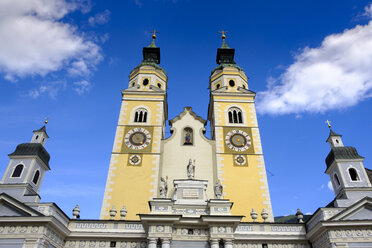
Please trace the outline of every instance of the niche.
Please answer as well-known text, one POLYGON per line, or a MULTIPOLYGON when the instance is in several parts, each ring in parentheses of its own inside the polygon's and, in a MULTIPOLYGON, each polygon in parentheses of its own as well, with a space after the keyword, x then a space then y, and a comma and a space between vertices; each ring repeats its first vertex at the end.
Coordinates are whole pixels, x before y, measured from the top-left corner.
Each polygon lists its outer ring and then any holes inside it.
POLYGON ((187 127, 185 129, 184 127, 183 134, 183 145, 193 145, 193 130, 191 128, 187 127))

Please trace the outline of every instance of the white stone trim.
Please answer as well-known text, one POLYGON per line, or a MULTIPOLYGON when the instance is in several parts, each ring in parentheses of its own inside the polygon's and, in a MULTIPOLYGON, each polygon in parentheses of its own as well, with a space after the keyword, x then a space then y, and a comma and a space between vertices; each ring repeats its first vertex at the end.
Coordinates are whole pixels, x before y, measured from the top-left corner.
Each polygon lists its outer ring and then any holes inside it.
POLYGON ((119 154, 112 154, 111 157, 109 169, 107 177, 106 184, 103 201, 101 210, 100 219, 102 219, 109 216, 108 210, 107 212, 106 209, 110 207, 110 204, 107 202, 111 199, 110 192, 114 191, 113 190, 112 188, 112 184, 114 184, 113 176, 114 178, 115 174, 114 173, 117 168, 116 165, 118 164, 118 160, 119 154))
POLYGON ((152 200, 152 198, 156 198, 157 197, 158 189, 159 168, 160 162, 160 156, 158 155, 152 155, 153 160, 152 163, 153 165, 152 169, 153 173, 151 176, 152 180, 150 183, 151 186, 152 184, 152 187, 150 187, 150 192, 152 196, 152 197, 149 198, 149 200, 152 200))
POLYGON ((273 222, 274 220, 273 212, 271 202, 268 184, 265 166, 263 155, 259 155, 257 159, 258 165, 257 167, 260 169, 259 173, 260 177, 259 180, 263 185, 260 186, 260 187, 264 192, 261 196, 266 199, 262 202, 267 205, 266 210, 269 212, 268 221, 273 222))
POLYGON ((119 117, 118 123, 123 125, 126 123, 124 123, 126 120, 127 111, 126 111, 128 104, 128 102, 126 101, 122 101, 121 108, 120 112, 119 117))

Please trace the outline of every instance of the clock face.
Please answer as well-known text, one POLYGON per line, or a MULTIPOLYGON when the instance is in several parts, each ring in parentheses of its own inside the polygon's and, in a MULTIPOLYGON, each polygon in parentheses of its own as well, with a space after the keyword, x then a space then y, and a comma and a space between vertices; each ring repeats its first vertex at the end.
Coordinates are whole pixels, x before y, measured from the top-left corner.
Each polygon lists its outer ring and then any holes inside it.
POLYGON ((128 147, 132 149, 137 150, 143 149, 149 145, 151 141, 151 135, 146 129, 140 128, 133 128, 135 129, 131 129, 125 136, 125 143, 128 147))
POLYGON ((250 147, 251 143, 251 139, 249 135, 245 132, 241 130, 233 130, 229 132, 228 132, 225 138, 225 141, 227 145, 231 150, 238 151, 244 151, 248 149, 250 147))

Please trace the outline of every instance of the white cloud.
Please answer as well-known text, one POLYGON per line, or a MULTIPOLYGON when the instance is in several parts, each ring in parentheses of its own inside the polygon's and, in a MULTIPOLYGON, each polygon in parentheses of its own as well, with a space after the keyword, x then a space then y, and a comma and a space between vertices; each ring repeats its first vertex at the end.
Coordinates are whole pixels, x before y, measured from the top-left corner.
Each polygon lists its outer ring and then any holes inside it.
POLYGON ((100 25, 107 23, 109 21, 111 12, 110 11, 106 9, 106 10, 100 13, 98 13, 88 19, 88 21, 91 26, 100 25))
POLYGON ((33 98, 34 99, 35 99, 45 94, 49 96, 51 98, 55 99, 60 91, 65 89, 66 87, 66 82, 62 81, 56 81, 54 82, 50 82, 42 84, 40 87, 32 89, 26 94, 24 96, 33 98))
POLYGON ((103 34, 105 35, 100 36, 100 39, 101 43, 104 43, 109 40, 110 36, 110 34, 108 33, 103 34))
POLYGON ((333 191, 333 187, 331 181, 329 181, 327 185, 328 189, 332 191, 333 191))
POLYGON ((352 29, 346 30, 343 33, 330 35, 324 39, 320 47, 314 48, 305 47, 299 54, 295 56, 295 62, 291 65, 277 78, 274 84, 271 78, 268 83, 268 89, 263 92, 259 92, 257 97, 258 109, 259 113, 278 114, 285 114, 309 112, 317 113, 329 110, 346 108, 354 105, 363 100, 372 96, 372 21, 365 25, 358 25, 352 29))
POLYGON ((79 82, 74 82, 75 90, 79 95, 81 95, 85 93, 88 93, 89 92, 91 88, 91 84, 88 81, 84 80, 79 82))
POLYGON ((89 1, 79 1, 67 2, 64 0, 1 0, 0 5, 0 72, 4 73, 4 78, 14 81, 18 77, 22 77, 32 75, 39 75, 44 76, 48 73, 71 67, 77 70, 76 63, 84 63, 86 68, 82 67, 84 70, 77 74, 85 74, 95 66, 102 58, 100 46, 86 38, 78 32, 77 27, 62 21, 62 18, 72 11, 79 9, 83 11, 89 11, 89 1))
POLYGON ((134 1, 137 6, 142 7, 142 2, 139 0, 134 0, 134 1))
POLYGON ((372 4, 370 4, 370 5, 365 7, 364 10, 364 15, 369 17, 372 18, 372 4))

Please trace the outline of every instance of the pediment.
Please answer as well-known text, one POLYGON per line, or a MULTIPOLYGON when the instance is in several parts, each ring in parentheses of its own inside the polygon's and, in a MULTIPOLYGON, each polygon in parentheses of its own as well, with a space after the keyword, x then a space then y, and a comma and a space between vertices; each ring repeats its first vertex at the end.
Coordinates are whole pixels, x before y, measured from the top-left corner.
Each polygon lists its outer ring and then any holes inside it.
POLYGON ((1 194, 0 195, 0 215, 1 217, 8 216, 16 216, 20 217, 25 216, 23 217, 30 216, 42 216, 42 214, 23 203, 8 195, 4 193, 3 193, 1 194))
POLYGON ((207 121, 205 120, 201 117, 197 115, 193 112, 191 107, 185 107, 183 112, 179 115, 175 117, 171 120, 169 120, 169 123, 172 127, 174 123, 183 119, 187 116, 189 115, 193 117, 193 119, 199 123, 201 123, 203 127, 207 124, 207 121))
POLYGON ((347 220, 372 220, 372 198, 366 197, 347 208, 331 218, 330 220, 334 221, 347 220))

